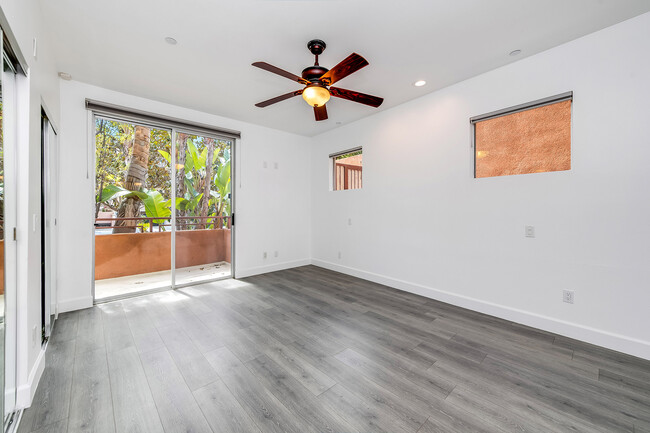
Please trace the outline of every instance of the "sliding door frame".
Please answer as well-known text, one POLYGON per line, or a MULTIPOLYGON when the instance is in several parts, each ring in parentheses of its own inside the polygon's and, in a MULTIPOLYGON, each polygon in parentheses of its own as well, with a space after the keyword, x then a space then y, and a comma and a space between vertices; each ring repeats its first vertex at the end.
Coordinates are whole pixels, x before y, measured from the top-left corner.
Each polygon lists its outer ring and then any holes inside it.
POLYGON ((230 275, 188 283, 176 284, 176 217, 175 206, 172 206, 171 219, 171 280, 169 285, 122 295, 108 297, 97 301, 95 290, 95 238, 94 213, 92 219, 92 250, 91 291, 94 305, 103 303, 170 290, 174 290, 186 287, 223 280, 235 277, 235 224, 232 223, 236 208, 235 193, 236 163, 236 153, 235 149, 238 139, 236 138, 209 133, 202 129, 194 130, 190 128, 178 128, 174 126, 164 126, 164 123, 154 122, 148 123, 135 116, 132 118, 127 115, 121 115, 113 116, 88 110, 88 134, 87 159, 88 163, 87 178, 93 183, 93 192, 95 188, 96 164, 96 119, 101 118, 113 121, 133 124, 155 129, 169 131, 171 138, 171 168, 170 172, 172 204, 176 202, 176 134, 183 133, 230 142, 230 161, 231 169, 230 176, 231 190, 230 194, 231 206, 231 226, 230 230, 231 240, 231 268, 230 275))
POLYGON ((41 124, 41 268, 41 290, 42 304, 41 308, 42 330, 42 344, 46 343, 52 332, 54 321, 58 315, 57 286, 56 252, 58 245, 58 211, 59 161, 59 150, 58 129, 51 120, 47 109, 42 105, 41 124))

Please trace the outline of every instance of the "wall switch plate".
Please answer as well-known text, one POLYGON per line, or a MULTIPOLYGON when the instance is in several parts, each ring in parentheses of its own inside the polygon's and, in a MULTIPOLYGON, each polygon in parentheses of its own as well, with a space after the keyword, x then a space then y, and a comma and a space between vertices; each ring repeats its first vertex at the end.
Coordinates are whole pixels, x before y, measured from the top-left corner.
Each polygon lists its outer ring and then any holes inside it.
POLYGON ((351 218, 348 218, 348 225, 352 225, 352 221, 351 218))
POLYGON ((534 226, 525 226, 525 237, 531 238, 535 238, 535 230, 534 226))
POLYGON ((263 252, 263 259, 267 259, 267 252, 263 252))
POLYGON ((279 166, 278 162, 274 162, 274 169, 278 169, 279 167, 279 166))
POLYGON ((342 255, 340 251, 338 253, 338 259, 341 259, 342 257, 342 255))
POLYGON ((267 165, 267 161, 263 161, 263 168, 267 168, 268 164, 267 165))
POLYGON ((564 290, 563 293, 563 302, 573 304, 574 302, 574 298, 575 292, 572 290, 564 290))

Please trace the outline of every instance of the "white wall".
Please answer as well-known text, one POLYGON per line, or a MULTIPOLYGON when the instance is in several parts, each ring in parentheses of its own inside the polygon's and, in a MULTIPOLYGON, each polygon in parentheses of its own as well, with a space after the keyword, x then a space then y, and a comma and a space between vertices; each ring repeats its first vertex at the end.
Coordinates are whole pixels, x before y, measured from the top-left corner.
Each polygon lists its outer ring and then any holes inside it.
POLYGON ((44 366, 40 335, 41 323, 40 238, 40 197, 41 105, 45 106, 52 122, 55 126, 59 124, 59 92, 58 79, 53 54, 44 31, 43 19, 38 2, 17 0, 0 0, 0 6, 8 24, 8 30, 18 45, 12 48, 22 53, 28 65, 28 75, 17 77, 18 105, 18 148, 17 152, 18 188, 17 254, 18 258, 17 281, 17 383, 18 387, 17 407, 29 405, 44 366), (37 39, 37 56, 33 57, 33 38, 37 39), (32 339, 32 328, 37 326, 37 339, 32 339))
POLYGON ((650 359, 650 201, 647 189, 650 185, 650 136, 647 128, 650 98, 650 13, 436 92, 315 138, 312 148, 312 263, 406 290, 650 359), (571 171, 480 179, 473 179, 469 117, 574 90, 572 145, 572 167, 571 171), (364 153, 363 190, 329 192, 328 153, 361 145, 364 153), (562 289, 575 289, 575 305, 562 303, 562 289), (524 238, 524 225, 535 225, 536 239, 524 238))
POLYGON ((62 312, 92 306, 91 285, 92 281, 94 180, 87 155, 94 152, 94 143, 89 143, 89 118, 84 103, 87 98, 210 125, 241 131, 242 137, 236 144, 236 160, 235 211, 236 215, 235 252, 236 276, 240 277, 309 263, 310 254, 309 179, 309 159, 310 151, 308 138, 120 93, 74 81, 61 81, 61 111, 60 162, 60 233, 61 245, 59 261, 59 306, 62 312), (269 252, 267 259, 263 259, 263 251, 269 252), (272 252, 277 250, 280 255, 276 258, 272 252))

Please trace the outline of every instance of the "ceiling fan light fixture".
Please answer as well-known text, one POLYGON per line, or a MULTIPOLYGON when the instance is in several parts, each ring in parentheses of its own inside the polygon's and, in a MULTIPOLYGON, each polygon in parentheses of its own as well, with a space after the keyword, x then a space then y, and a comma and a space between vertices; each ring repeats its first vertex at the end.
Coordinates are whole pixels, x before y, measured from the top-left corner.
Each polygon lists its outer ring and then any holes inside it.
POLYGON ((330 93, 327 88, 318 84, 310 84, 303 90, 302 95, 303 99, 312 107, 320 107, 324 105, 329 101, 330 97, 330 93))

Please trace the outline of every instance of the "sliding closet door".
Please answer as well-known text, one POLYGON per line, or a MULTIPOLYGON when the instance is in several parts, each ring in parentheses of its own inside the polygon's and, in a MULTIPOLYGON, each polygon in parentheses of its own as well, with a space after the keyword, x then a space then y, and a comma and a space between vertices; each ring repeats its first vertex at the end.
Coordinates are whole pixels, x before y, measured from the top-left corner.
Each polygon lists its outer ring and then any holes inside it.
POLYGON ((57 241, 56 234, 57 230, 56 223, 56 216, 58 199, 57 194, 58 157, 57 144, 57 135, 45 113, 43 111, 42 116, 42 164, 41 169, 42 173, 41 218, 42 247, 41 256, 42 314, 43 342, 50 336, 56 313, 56 262, 57 256, 56 251, 57 241))

